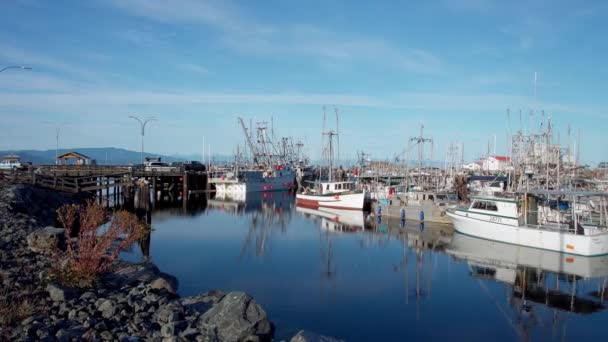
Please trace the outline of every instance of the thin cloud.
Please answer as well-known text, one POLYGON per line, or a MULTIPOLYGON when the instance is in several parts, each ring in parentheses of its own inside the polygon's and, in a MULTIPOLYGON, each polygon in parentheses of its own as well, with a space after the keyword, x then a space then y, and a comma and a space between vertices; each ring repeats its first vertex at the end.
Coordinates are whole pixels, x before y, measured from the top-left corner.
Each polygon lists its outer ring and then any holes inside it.
MULTIPOLYGON (((462 94, 407 92, 378 96, 358 94, 279 93, 233 93, 186 91, 178 93, 108 89, 91 89, 87 90, 59 93, 42 92, 34 93, 0 93, 0 107, 12 108, 68 110, 85 111, 89 108, 103 106, 114 109, 140 105, 147 106, 157 106, 184 107, 208 104, 293 105, 321 105, 330 103, 341 106, 412 110, 428 112, 439 112, 444 114, 470 112, 486 112, 502 113, 508 108, 515 110, 532 108, 533 100, 528 96, 495 93, 479 94, 462 94)), ((605 117, 607 110, 603 108, 595 108, 550 102, 539 102, 536 108, 542 108, 548 113, 570 113, 598 117, 605 117)))
POLYGON ((191 63, 183 63, 185 64, 181 64, 177 65, 177 69, 187 72, 190 72, 200 74, 205 74, 209 73, 208 69, 200 65, 191 63))
MULTIPOLYGON (((243 10, 226 2, 179 0, 170 2, 161 0, 131 0, 129 1, 111 1, 115 6, 129 14, 165 23, 193 23, 209 26, 221 32, 219 38, 222 43, 238 53, 249 55, 313 57, 323 66, 337 63, 364 64, 377 65, 380 58, 383 65, 410 72, 429 73, 439 72, 441 65, 440 59, 429 51, 418 48, 400 48, 385 40, 372 37, 352 37, 316 27, 304 25, 291 25, 283 27, 277 27, 261 23, 243 10)), ((155 39, 148 33, 125 31, 122 38, 144 45, 153 45, 155 39)))

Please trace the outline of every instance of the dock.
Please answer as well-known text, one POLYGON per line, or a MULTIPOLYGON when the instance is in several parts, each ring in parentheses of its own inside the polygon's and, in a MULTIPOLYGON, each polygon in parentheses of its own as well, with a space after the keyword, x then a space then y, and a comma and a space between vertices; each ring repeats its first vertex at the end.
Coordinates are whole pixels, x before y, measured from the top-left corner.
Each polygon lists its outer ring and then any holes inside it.
POLYGON ((100 202, 104 199, 108 205, 112 196, 115 204, 121 201, 133 201, 135 188, 143 186, 147 187, 146 192, 154 195, 150 197, 152 207, 156 201, 166 200, 173 201, 182 200, 186 206, 189 195, 204 193, 210 191, 206 171, 184 171, 180 170, 162 171, 147 171, 141 168, 134 168, 127 166, 68 165, 44 165, 30 167, 26 169, 0 170, 0 181, 5 181, 17 183, 24 183, 43 188, 70 193, 91 193, 96 194, 100 202))

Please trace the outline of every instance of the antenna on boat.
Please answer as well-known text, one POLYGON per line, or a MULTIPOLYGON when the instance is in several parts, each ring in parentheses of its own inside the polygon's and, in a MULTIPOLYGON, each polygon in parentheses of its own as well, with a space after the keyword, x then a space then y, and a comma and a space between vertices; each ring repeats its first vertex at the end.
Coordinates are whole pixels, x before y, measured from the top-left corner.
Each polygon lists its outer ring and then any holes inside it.
POLYGON ((337 145, 337 157, 338 165, 340 162, 340 145, 339 126, 339 119, 338 110, 337 106, 334 105, 334 109, 336 121, 336 127, 337 145))
MULTIPOLYGON (((320 153, 321 162, 324 158, 324 139, 325 133, 326 113, 326 105, 323 105, 323 118, 321 136, 321 144, 320 149, 321 147, 321 155, 320 153)), ((320 162, 319 169, 319 178, 321 178, 322 174, 322 166, 320 162)))

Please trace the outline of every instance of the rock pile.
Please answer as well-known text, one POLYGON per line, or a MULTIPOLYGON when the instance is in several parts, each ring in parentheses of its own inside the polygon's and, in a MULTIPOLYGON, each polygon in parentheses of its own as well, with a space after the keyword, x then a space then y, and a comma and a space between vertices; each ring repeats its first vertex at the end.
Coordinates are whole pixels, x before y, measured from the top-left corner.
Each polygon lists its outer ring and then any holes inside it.
MULTIPOLYGON (((156 340, 161 341, 243 341, 256 342, 272 341, 274 337, 274 327, 261 306, 250 296, 241 292, 231 292, 213 291, 193 297, 180 298, 177 294, 178 283, 175 277, 161 272, 151 263, 133 264, 119 261, 112 272, 105 275, 90 289, 68 288, 50 281, 48 275, 54 261, 50 256, 54 250, 65 245, 65 230, 53 227, 57 208, 65 204, 82 201, 82 198, 21 185, 12 185, 0 188, 0 340, 41 341, 101 340, 122 341, 156 340)), ((312 333, 300 332, 291 341, 335 341, 312 333)))

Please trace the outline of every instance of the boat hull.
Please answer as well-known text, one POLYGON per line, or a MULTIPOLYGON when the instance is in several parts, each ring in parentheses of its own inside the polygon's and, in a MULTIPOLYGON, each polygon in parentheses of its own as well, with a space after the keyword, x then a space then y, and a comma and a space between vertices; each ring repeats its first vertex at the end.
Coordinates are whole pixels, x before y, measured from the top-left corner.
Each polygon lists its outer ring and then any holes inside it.
POLYGON ((314 209, 323 208, 350 210, 363 210, 365 197, 365 192, 357 192, 353 193, 346 193, 330 195, 299 194, 296 195, 296 202, 298 206, 300 206, 314 209))
POLYGON ((285 174, 285 175, 277 177, 269 177, 261 181, 236 182, 232 181, 221 182, 221 181, 215 183, 216 191, 218 193, 237 194, 241 194, 255 192, 261 192, 284 191, 290 190, 294 188, 294 176, 290 173, 285 174))
POLYGON ((489 240, 530 247, 570 254, 586 256, 596 256, 608 254, 608 233, 604 233, 592 235, 582 235, 561 231, 545 229, 540 229, 535 226, 519 226, 513 223, 513 219, 505 219, 504 222, 492 222, 489 220, 496 219, 491 216, 483 217, 484 216, 457 210, 447 212, 452 219, 455 230, 460 233, 489 240))
POLYGON ((596 278, 608 275, 608 256, 598 257, 592 257, 576 256, 550 251, 486 240, 457 233, 453 235, 452 240, 446 249, 446 253, 475 264, 514 270, 520 267, 536 268, 560 274, 576 275, 585 278, 596 278))

